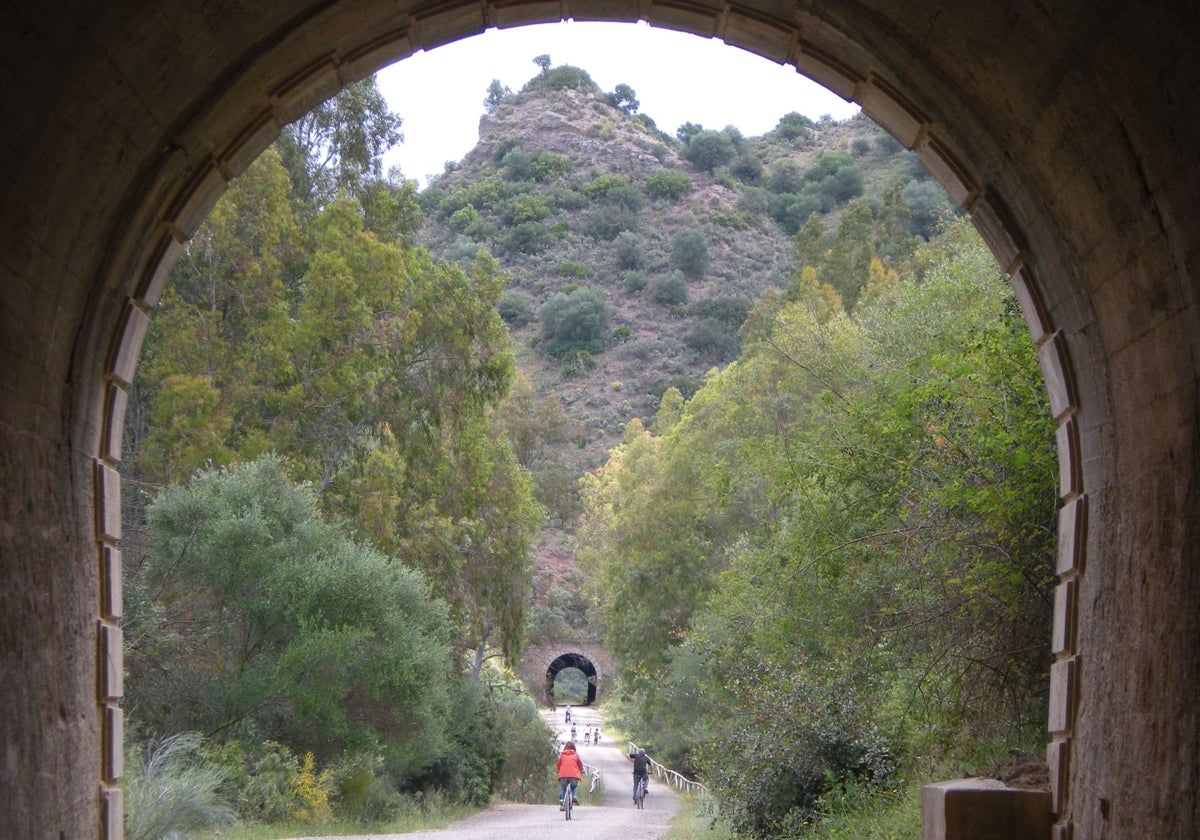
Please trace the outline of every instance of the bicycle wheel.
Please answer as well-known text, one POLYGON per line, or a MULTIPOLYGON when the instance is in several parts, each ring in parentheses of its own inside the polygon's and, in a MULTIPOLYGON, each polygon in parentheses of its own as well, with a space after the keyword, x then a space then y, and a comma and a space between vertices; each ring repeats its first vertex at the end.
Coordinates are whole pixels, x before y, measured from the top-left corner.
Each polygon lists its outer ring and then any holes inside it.
POLYGON ((636 801, 636 805, 638 809, 644 809, 644 802, 646 794, 646 783, 644 779, 639 782, 638 789, 638 795, 636 801))
POLYGON ((565 819, 569 821, 572 819, 574 792, 571 786, 567 785, 563 800, 565 819))

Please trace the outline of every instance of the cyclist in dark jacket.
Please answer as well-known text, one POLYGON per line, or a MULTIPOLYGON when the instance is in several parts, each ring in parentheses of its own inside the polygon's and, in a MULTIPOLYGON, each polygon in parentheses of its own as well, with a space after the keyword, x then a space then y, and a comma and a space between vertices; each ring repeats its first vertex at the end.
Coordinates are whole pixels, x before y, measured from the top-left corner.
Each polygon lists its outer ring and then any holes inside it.
POLYGON ((651 767, 651 759, 647 756, 644 748, 639 748, 635 754, 630 754, 627 758, 633 762, 633 800, 637 802, 638 787, 640 782, 644 779, 646 784, 648 793, 649 774, 651 767))

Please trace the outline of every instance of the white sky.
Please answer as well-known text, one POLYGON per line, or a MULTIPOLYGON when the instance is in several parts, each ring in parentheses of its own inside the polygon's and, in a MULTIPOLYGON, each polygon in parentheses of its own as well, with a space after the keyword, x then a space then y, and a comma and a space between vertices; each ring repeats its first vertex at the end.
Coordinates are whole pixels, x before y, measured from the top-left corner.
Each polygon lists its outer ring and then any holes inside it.
POLYGON ((748 138, 769 132, 783 115, 793 110, 815 120, 826 114, 840 121, 855 114, 859 108, 789 68, 715 40, 653 27, 646 24, 566 22, 497 30, 414 55, 378 72, 377 82, 392 111, 403 117, 405 142, 384 156, 384 169, 399 165, 405 176, 426 183, 429 176, 441 173, 446 160, 460 161, 478 140, 478 125, 489 83, 495 78, 516 92, 539 71, 532 58, 548 53, 554 66, 569 64, 582 68, 607 93, 623 82, 635 90, 642 112, 654 120, 659 128, 672 136, 680 125, 689 121, 717 130, 733 124, 748 138))

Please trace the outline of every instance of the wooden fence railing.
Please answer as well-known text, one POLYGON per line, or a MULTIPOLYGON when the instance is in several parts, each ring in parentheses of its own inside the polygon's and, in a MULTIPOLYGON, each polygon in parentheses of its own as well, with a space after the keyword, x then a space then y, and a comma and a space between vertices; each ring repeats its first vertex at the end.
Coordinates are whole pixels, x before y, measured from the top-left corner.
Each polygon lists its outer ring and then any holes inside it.
MULTIPOLYGON (((708 789, 701 783, 688 779, 681 774, 656 762, 651 758, 650 763, 653 776, 664 783, 669 785, 678 791, 691 793, 706 798, 710 796, 708 789)), ((630 741, 627 755, 634 755, 638 748, 634 742, 630 741)))

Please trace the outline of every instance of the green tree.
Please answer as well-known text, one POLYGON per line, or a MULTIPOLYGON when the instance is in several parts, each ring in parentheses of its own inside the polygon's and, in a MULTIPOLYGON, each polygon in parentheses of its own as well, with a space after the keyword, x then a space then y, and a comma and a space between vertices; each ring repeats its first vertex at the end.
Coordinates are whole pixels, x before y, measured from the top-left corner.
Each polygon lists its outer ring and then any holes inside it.
POLYGON ((639 269, 645 266, 646 256, 642 238, 631 231, 624 231, 619 234, 614 241, 614 253, 618 267, 622 269, 639 269))
POLYGON ((707 239, 703 231, 697 228, 690 228, 678 232, 673 236, 671 246, 673 263, 686 276, 693 279, 703 279, 708 269, 709 259, 707 239))
POLYGON ((654 278, 650 285, 650 297, 657 303, 667 306, 675 306, 687 303, 689 296, 687 284, 682 272, 676 270, 654 278))
POLYGON ((211 735, 244 732, 319 751, 362 747, 390 736, 402 725, 416 732, 438 724, 438 674, 447 675, 449 630, 445 606, 433 598, 422 577, 347 536, 321 518, 315 493, 289 481, 279 458, 266 457, 240 467, 202 471, 187 484, 164 489, 148 510, 152 548, 135 580, 128 632, 131 697, 145 726, 161 732, 198 728, 211 735))
POLYGON ((336 95, 284 128, 277 143, 283 161, 291 177, 295 199, 312 211, 343 191, 356 196, 364 183, 382 178, 382 155, 402 139, 401 118, 390 111, 373 77, 347 85, 336 95))
POLYGON ((658 169, 646 180, 646 189, 653 197, 671 200, 676 200, 684 196, 691 189, 691 181, 685 175, 662 169, 658 169))
POLYGON ((775 133, 786 140, 807 140, 810 135, 810 130, 814 125, 811 120, 796 112, 791 112, 781 117, 775 129, 775 133))
POLYGON ((862 290, 869 280, 871 262, 876 256, 873 239, 874 221, 870 207, 865 200, 860 199, 850 203, 842 215, 838 228, 835 242, 819 273, 839 293, 847 310, 852 310, 862 290))
POLYGON ((561 358, 576 350, 584 350, 590 353, 598 352, 603 348, 608 330, 608 308, 602 291, 595 288, 580 288, 568 293, 559 292, 549 298, 538 310, 544 351, 552 357, 561 358))
POLYGON ((493 79, 489 85, 487 91, 483 104, 486 111, 490 113, 497 107, 507 98, 512 96, 512 91, 497 79, 493 79))
POLYGON ((538 66, 541 73, 544 74, 548 72, 551 66, 551 57, 547 54, 537 55, 533 60, 533 63, 538 66))
POLYGON ((897 180, 885 194, 876 222, 874 239, 876 251, 880 256, 896 264, 908 258, 916 247, 916 239, 912 233, 912 213, 904 199, 904 184, 897 180))
POLYGON ((636 97, 635 91, 627 84, 622 83, 617 85, 613 91, 606 96, 607 101, 613 106, 623 111, 627 114, 632 115, 636 113, 639 107, 639 103, 636 97))
POLYGON ((734 144, 727 133, 713 131, 701 130, 689 136, 682 156, 699 170, 710 173, 718 167, 729 163, 735 156, 734 144))

